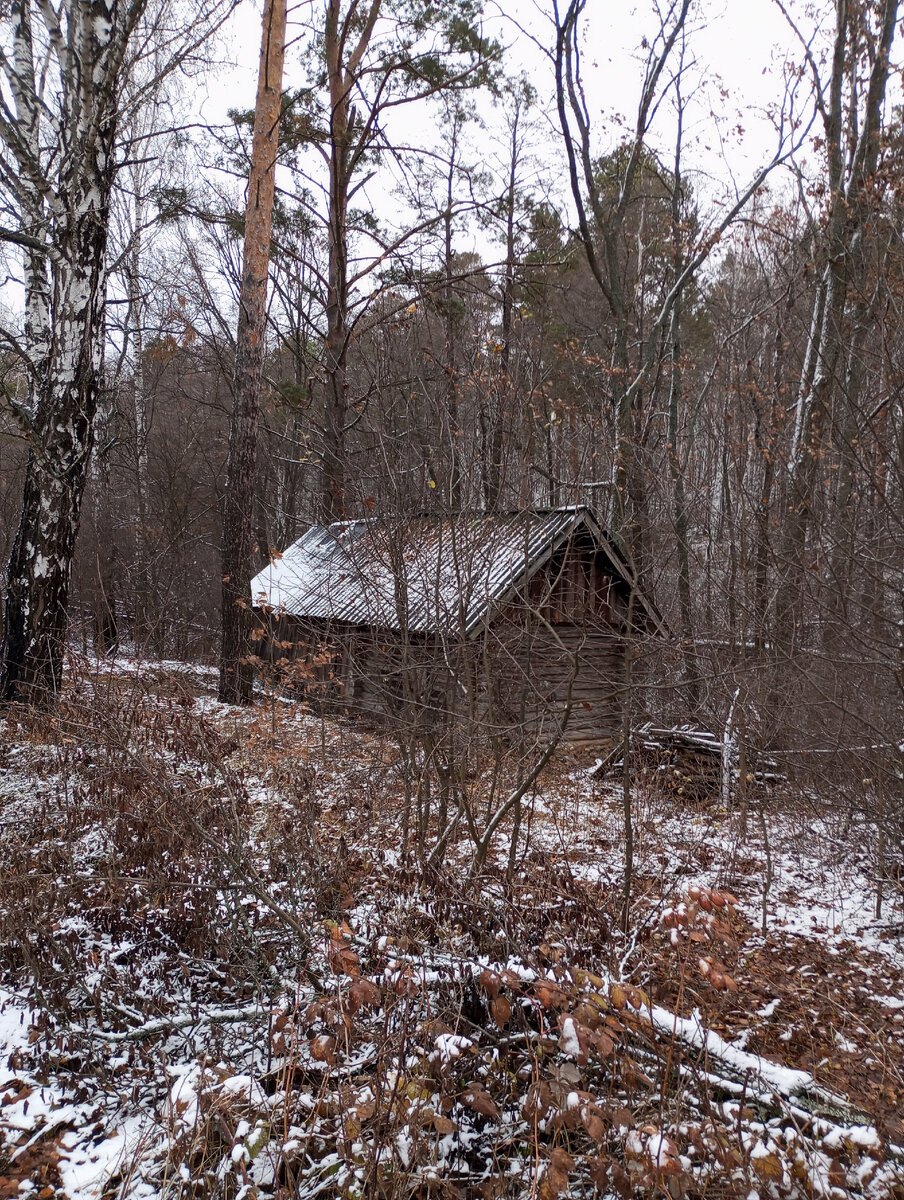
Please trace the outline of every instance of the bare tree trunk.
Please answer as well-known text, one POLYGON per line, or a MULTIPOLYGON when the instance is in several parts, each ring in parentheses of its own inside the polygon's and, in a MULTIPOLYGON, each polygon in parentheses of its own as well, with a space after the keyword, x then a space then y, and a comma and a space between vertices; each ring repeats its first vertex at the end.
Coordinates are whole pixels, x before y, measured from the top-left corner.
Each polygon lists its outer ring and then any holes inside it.
MULTIPOLYGON (((326 375, 324 404, 323 471, 321 515, 325 522, 342 518, 346 509, 345 427, 348 407, 346 362, 349 336, 348 321, 348 281, 347 242, 349 127, 350 109, 347 92, 343 89, 341 78, 335 78, 331 65, 332 107, 328 243, 327 324, 324 367, 326 375)), ((338 0, 333 0, 328 11, 338 10, 338 0)))
POLYGON ((135 489, 137 509, 135 535, 134 621, 133 634, 136 652, 140 654, 148 643, 148 624, 150 576, 147 536, 148 522, 148 422, 144 352, 144 301, 141 278, 143 242, 143 228, 145 217, 143 186, 140 169, 137 165, 133 170, 134 208, 134 224, 127 268, 127 282, 133 367, 132 372, 133 408, 135 431, 135 489))
POLYGON ((259 408, 265 341, 267 288, 286 27, 286 0, 265 0, 259 77, 246 212, 243 269, 234 372, 234 395, 224 515, 223 546, 222 627, 219 696, 223 703, 251 703, 253 672, 247 660, 246 632, 253 550, 253 525, 259 408))
POLYGON ((691 711, 696 709, 699 699, 699 688, 697 658, 694 645, 694 627, 691 595, 689 529, 684 471, 679 444, 679 422, 684 390, 680 337, 681 303, 679 299, 672 312, 670 337, 671 347, 671 373, 668 408, 668 457, 673 486, 674 520, 678 566, 678 594, 682 625, 682 635, 686 642, 685 659, 685 673, 688 705, 691 711))
POLYGON ((876 320, 880 290, 877 286, 870 297, 866 295, 867 277, 862 239, 858 237, 856 246, 852 248, 853 270, 857 293, 852 308, 847 345, 847 363, 843 393, 839 400, 833 431, 833 439, 839 456, 832 522, 832 546, 830 554, 828 609, 823 636, 826 645, 840 645, 845 635, 845 630, 854 618, 854 572, 858 525, 856 504, 866 483, 865 472, 858 472, 858 462, 861 458, 863 421, 861 403, 865 371, 864 355, 872 332, 882 324, 876 320))
POLYGON ((772 397, 765 405, 756 399, 754 418, 754 444, 762 464, 762 470, 755 514, 754 614, 756 623, 753 634, 754 645, 758 654, 763 651, 768 635, 770 532, 770 517, 776 474, 776 449, 778 414, 782 408, 784 396, 783 368, 784 348, 783 321, 779 318, 776 323, 773 368, 772 397))
MULTIPOLYGON (((683 634, 686 644, 684 657, 688 707, 693 713, 699 701, 698 671, 691 595, 689 529, 684 467, 679 442, 680 417, 684 406, 684 379, 681 338, 682 299, 679 295, 675 302, 670 319, 669 344, 671 365, 668 407, 668 458, 673 487, 674 520, 678 566, 678 592, 683 634)), ((671 229, 674 278, 678 278, 684 266, 684 251, 682 240, 681 204, 683 189, 681 170, 684 107, 681 90, 681 70, 676 74, 677 126, 671 201, 671 229)), ((681 60, 683 67, 683 42, 681 60)))
POLYGON ((733 652, 738 648, 740 635, 738 616, 738 514, 732 495, 730 466, 729 462, 730 442, 727 436, 723 440, 721 450, 721 514, 720 529, 727 531, 728 545, 728 571, 725 583, 725 591, 727 607, 728 630, 733 652))
POLYGON ((828 158, 830 199, 824 247, 825 266, 814 309, 805 369, 799 390, 790 463, 789 493, 783 532, 783 580, 776 601, 776 639, 786 647, 792 647, 803 619, 802 598, 806 566, 803 560, 818 471, 824 425, 842 351, 842 323, 846 313, 852 254, 861 242, 880 149, 882 115, 897 19, 898 0, 883 0, 877 32, 868 34, 846 0, 836 0, 836 25, 831 74, 827 95, 816 77, 828 158), (861 108, 855 80, 850 81, 851 96, 845 98, 844 85, 852 57, 868 49, 871 66, 861 108))
POLYGON ((488 511, 496 511, 500 506, 503 478, 503 458, 505 439, 505 425, 512 396, 511 362, 516 254, 515 231, 516 175, 518 164, 520 105, 515 111, 512 125, 510 171, 506 201, 506 259, 502 298, 501 351, 499 390, 496 413, 490 414, 485 498, 488 511))
POLYGON ((802 633, 804 558, 827 407, 835 380, 840 351, 841 323, 844 314, 846 291, 843 261, 836 258, 826 268, 823 303, 819 307, 820 320, 812 330, 808 358, 815 358, 815 371, 811 386, 799 395, 789 474, 789 488, 782 543, 782 565, 783 581, 778 591, 776 603, 776 638, 786 648, 792 646, 802 633))
POLYGON ((624 693, 622 713, 622 770, 621 785, 623 816, 624 847, 624 875, 622 893, 622 929, 627 934, 630 928, 631 901, 634 875, 634 833, 632 772, 631 753, 632 749, 633 663, 634 646, 631 634, 632 629, 636 594, 633 585, 628 603, 624 642, 624 693))
POLYGON ((356 75, 369 45, 383 0, 372 0, 362 22, 357 41, 350 47, 349 41, 355 9, 354 4, 344 20, 340 21, 341 0, 327 0, 324 34, 324 54, 330 97, 328 256, 327 303, 326 307, 327 327, 324 350, 325 387, 320 514, 324 523, 344 517, 347 505, 346 425, 348 414, 347 354, 351 330, 349 320, 348 213, 352 177, 364 145, 353 146, 354 138, 360 127, 352 97, 356 75))
POLYGON ((444 248, 443 326, 444 330, 443 365, 445 376, 445 399, 447 434, 449 443, 448 474, 446 501, 451 511, 459 511, 462 503, 461 431, 459 413, 459 389, 456 347, 459 331, 456 316, 456 298, 453 291, 453 190, 458 144, 459 126, 457 116, 453 121, 451 152, 448 166, 446 206, 443 218, 444 248))

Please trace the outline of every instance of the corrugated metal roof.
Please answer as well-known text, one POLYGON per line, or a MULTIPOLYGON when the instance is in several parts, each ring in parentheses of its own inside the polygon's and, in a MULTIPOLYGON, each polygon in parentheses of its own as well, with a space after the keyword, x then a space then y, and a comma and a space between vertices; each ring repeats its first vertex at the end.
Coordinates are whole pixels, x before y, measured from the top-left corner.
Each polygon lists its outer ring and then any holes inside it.
POLYGON ((493 606, 498 605, 580 527, 587 527, 623 574, 610 546, 586 507, 573 507, 551 510, 529 510, 507 515, 472 514, 453 517, 372 518, 313 527, 251 581, 252 604, 294 616, 337 620, 350 623, 419 632, 472 633, 487 618, 493 606))

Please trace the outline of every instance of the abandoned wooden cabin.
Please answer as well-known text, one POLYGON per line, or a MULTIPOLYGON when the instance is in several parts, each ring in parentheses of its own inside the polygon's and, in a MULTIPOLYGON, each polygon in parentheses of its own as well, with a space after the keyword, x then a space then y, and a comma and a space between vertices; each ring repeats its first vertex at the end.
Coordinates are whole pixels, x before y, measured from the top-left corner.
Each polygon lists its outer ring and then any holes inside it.
POLYGON ((307 695, 322 697, 352 713, 425 722, 469 718, 496 732, 553 733, 566 715, 565 740, 590 743, 617 735, 620 726, 626 638, 664 632, 660 616, 633 583, 628 565, 587 507, 570 507, 494 515, 482 513, 447 517, 369 518, 313 527, 252 580, 252 601, 262 619, 259 654, 280 666, 307 695))

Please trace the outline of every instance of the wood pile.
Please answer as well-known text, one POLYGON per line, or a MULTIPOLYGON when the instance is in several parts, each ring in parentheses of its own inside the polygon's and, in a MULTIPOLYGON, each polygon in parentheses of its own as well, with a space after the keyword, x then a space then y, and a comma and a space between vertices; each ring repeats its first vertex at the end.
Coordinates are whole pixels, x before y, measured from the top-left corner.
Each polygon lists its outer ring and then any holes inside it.
POLYGON ((651 784, 691 805, 707 803, 719 797, 722 777, 722 742, 708 731, 687 727, 666 729, 647 726, 638 731, 633 747, 635 767, 651 784))
MULTIPOLYGON (((722 790, 723 744, 719 737, 704 729, 687 726, 667 728, 644 725, 635 731, 632 741, 632 765, 636 773, 648 783, 692 806, 706 804, 719 799, 722 790)), ((778 782, 782 777, 775 772, 776 763, 762 756, 756 756, 757 770, 747 767, 747 788, 761 788, 778 782)), ((600 759, 591 770, 591 776, 598 778, 620 771, 623 759, 621 742, 604 759, 600 759)), ((735 742, 729 746, 732 779, 731 784, 732 794, 736 792, 738 780, 738 749, 735 742)), ((748 748, 747 753, 749 764, 752 751, 748 748)))

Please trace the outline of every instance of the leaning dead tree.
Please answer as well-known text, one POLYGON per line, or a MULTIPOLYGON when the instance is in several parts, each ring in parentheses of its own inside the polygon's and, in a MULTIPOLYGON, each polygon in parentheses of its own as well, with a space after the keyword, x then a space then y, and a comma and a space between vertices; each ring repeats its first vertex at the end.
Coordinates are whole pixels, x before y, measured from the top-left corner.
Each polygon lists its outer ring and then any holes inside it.
POLYGON ((145 100, 155 81, 147 77, 145 49, 166 16, 167 52, 157 79, 194 55, 237 0, 212 0, 193 13, 191 23, 174 32, 166 0, 14 0, 0 25, 0 195, 11 226, 0 230, 0 239, 22 248, 26 314, 22 330, 3 329, 0 334, 19 369, 18 394, 9 400, 29 447, 21 515, 10 558, 0 660, 0 700, 46 700, 58 690, 67 630, 71 569, 103 381, 107 241, 112 190, 123 160, 116 133, 130 106, 145 100))
POLYGON ((260 396, 266 329, 266 304, 286 28, 286 0, 267 0, 264 9, 260 65, 245 220, 244 253, 234 370, 233 399, 223 532, 222 621, 219 698, 225 703, 251 703, 254 674, 246 660, 246 616, 253 555, 253 518, 260 396))

